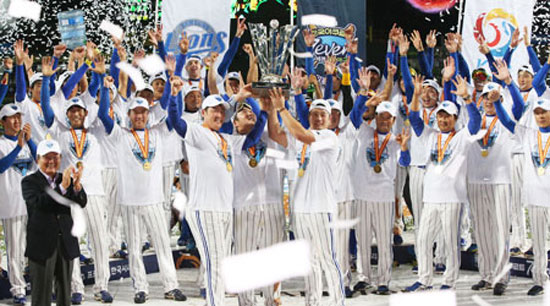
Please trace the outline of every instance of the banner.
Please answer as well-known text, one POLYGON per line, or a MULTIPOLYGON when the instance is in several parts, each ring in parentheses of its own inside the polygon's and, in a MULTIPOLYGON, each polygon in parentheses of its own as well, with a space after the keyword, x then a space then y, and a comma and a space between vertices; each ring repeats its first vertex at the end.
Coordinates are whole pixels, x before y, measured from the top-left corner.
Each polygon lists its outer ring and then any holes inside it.
POLYGON ((182 32, 185 31, 190 41, 188 55, 198 55, 203 57, 212 52, 218 52, 221 59, 228 46, 230 26, 231 3, 227 0, 210 0, 206 1, 184 0, 162 0, 162 15, 163 33, 165 40, 167 51, 176 54, 180 53, 178 44, 181 37, 182 32))
POLYGON ((310 27, 316 38, 313 45, 314 67, 319 75, 324 75, 324 62, 327 57, 334 56, 337 58, 337 62, 340 63, 346 60, 347 51, 346 50, 346 43, 345 30, 349 28, 357 29, 353 24, 349 24, 345 27, 330 27, 332 28, 312 26, 310 27))
MULTIPOLYGON (((463 38, 463 44, 462 51, 471 71, 476 68, 483 67, 488 71, 489 67, 485 56, 479 52, 476 37, 482 35, 485 39, 495 58, 502 58, 510 45, 514 30, 518 27, 523 37, 523 29, 526 25, 530 31, 533 18, 533 11, 535 0, 478 0, 474 1, 466 1, 462 34, 463 38)), ((517 69, 521 66, 529 63, 528 53, 522 41, 513 54, 510 71, 514 79, 517 77, 517 69)))

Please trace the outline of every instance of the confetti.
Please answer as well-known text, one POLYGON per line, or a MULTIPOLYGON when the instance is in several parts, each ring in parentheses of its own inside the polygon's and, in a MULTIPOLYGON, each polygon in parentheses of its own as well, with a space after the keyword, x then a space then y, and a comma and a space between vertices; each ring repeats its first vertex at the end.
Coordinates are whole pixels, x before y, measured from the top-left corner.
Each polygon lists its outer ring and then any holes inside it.
POLYGON ((83 210, 80 205, 64 197, 49 187, 44 190, 48 195, 54 199, 57 203, 71 208, 71 214, 73 221, 73 226, 71 230, 71 233, 74 237, 79 238, 83 236, 86 232, 86 221, 85 216, 83 210))
POLYGON ((147 56, 141 60, 138 61, 138 65, 144 72, 150 76, 154 76, 165 71, 165 64, 163 60, 159 56, 155 54, 152 54, 147 56))
POLYGON ((337 24, 337 19, 333 16, 326 15, 320 14, 312 14, 308 15, 303 15, 301 21, 302 21, 302 25, 314 25, 326 27, 336 27, 338 23, 337 24))
POLYGON ((120 62, 115 66, 118 68, 122 71, 126 73, 132 80, 136 87, 137 92, 138 91, 144 89, 146 86, 146 84, 140 71, 140 70, 134 67, 130 64, 125 62, 120 62))
POLYGON ((19 18, 22 17, 28 18, 36 22, 40 21, 41 5, 35 2, 23 0, 12 0, 7 13, 11 16, 19 18))
POLYGON ((119 39, 122 39, 124 34, 124 32, 122 28, 114 24, 107 20, 103 20, 100 25, 100 29, 105 31, 115 37, 119 39))
POLYGON ((187 199, 186 195, 182 192, 178 191, 174 193, 174 199, 172 204, 173 208, 177 210, 179 213, 180 221, 181 219, 182 221, 185 216, 185 208, 187 205, 187 199))

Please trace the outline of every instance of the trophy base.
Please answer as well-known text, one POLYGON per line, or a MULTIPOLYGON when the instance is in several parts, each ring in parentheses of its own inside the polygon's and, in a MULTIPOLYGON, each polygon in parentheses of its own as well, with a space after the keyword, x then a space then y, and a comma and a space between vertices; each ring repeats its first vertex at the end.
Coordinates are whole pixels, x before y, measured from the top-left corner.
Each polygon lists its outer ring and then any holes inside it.
POLYGON ((286 83, 282 83, 262 82, 253 82, 252 85, 252 90, 254 94, 255 95, 261 97, 269 97, 269 91, 272 89, 276 89, 280 88, 282 89, 286 99, 290 98, 289 97, 290 91, 290 84, 286 83))

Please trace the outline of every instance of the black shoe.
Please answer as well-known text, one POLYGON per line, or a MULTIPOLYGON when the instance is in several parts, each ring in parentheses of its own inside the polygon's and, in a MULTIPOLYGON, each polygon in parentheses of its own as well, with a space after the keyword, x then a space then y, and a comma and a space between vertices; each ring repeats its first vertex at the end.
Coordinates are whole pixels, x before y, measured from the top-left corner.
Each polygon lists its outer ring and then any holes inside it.
POLYGON ((491 289, 491 284, 483 280, 481 280, 476 284, 471 287, 471 289, 477 291, 481 291, 491 289))
POLYGON ((164 298, 167 299, 178 301, 186 301, 187 299, 187 297, 178 289, 174 289, 164 294, 164 298))
POLYGON ((394 245, 399 246, 403 244, 403 239, 401 235, 394 235, 393 239, 394 245))
POLYGON ((362 281, 361 281, 357 283, 353 288, 354 291, 359 292, 363 295, 366 295, 367 293, 366 289, 367 290, 373 288, 373 286, 366 282, 362 281))
POLYGON ((74 305, 81 305, 84 299, 82 294, 80 293, 72 293, 71 298, 71 304, 74 305))
POLYGON ((493 295, 499 296, 503 295, 507 287, 507 285, 502 283, 497 283, 494 288, 493 291, 493 295))
POLYGON ((137 292, 134 297, 134 303, 138 304, 142 304, 145 303, 148 298, 148 296, 145 292, 141 291, 139 292, 137 292))
POLYGON ((535 296, 540 295, 544 293, 544 291, 543 287, 536 285, 535 285, 528 291, 527 295, 531 296, 535 296))
POLYGON ((345 290, 345 294, 346 298, 353 298, 359 296, 360 294, 359 292, 351 290, 349 286, 348 288, 346 285, 345 290))
POLYGON ((377 291, 376 289, 375 294, 380 295, 390 295, 391 293, 391 292, 387 286, 381 285, 383 286, 378 286, 377 291))

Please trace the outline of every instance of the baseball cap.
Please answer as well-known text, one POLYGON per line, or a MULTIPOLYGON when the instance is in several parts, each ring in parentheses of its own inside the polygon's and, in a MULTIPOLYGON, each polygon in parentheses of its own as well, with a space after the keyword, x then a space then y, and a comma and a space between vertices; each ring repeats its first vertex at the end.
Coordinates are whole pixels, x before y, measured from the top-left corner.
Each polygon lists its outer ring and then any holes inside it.
POLYGON ((149 110, 149 104, 147 100, 143 98, 139 97, 137 97, 132 100, 128 109, 129 111, 139 107, 145 108, 145 109, 149 110))
POLYGON ((457 115, 458 117, 458 109, 456 105, 453 102, 449 101, 444 101, 438 106, 435 112, 436 114, 440 112, 440 111, 444 111, 449 114, 452 115, 457 115))
POLYGON ((535 110, 538 108, 540 108, 547 111, 550 111, 550 100, 546 99, 542 99, 535 102, 533 110, 535 110))
POLYGON ((198 55, 194 54, 196 55, 191 55, 187 58, 186 65, 190 63, 192 61, 198 61, 202 63, 202 58, 198 55))
POLYGON ((233 79, 238 81, 240 80, 240 76, 238 72, 229 72, 227 75, 227 79, 230 80, 228 79, 233 79))
POLYGON ((37 155, 42 156, 46 155, 46 154, 54 152, 54 153, 61 154, 61 150, 58 142, 52 139, 47 139, 42 141, 38 144, 37 151, 37 155))
POLYGON ((366 69, 368 71, 373 71, 377 73, 379 74, 377 75, 381 75, 381 71, 380 70, 377 66, 373 65, 369 65, 366 69))
POLYGON ((502 94, 502 90, 501 86, 497 83, 493 82, 488 82, 490 83, 485 84, 482 91, 482 96, 489 93, 490 92, 494 90, 498 90, 500 94, 502 94))
POLYGON ((199 86, 193 85, 188 85, 183 88, 184 96, 184 97, 188 95, 190 93, 196 91, 201 93, 202 95, 202 91, 199 86))
POLYGON ((439 96, 441 93, 441 88, 439 84, 434 80, 432 79, 427 79, 429 80, 425 80, 422 85, 424 86, 428 86, 434 88, 437 92, 439 96))
POLYGON ((209 95, 202 103, 202 108, 203 110, 209 107, 215 107, 222 104, 227 111, 230 107, 230 104, 225 101, 221 96, 217 94, 212 94, 214 95, 209 95))
POLYGON ((75 97, 71 99, 67 102, 66 109, 67 112, 71 107, 76 106, 77 106, 85 110, 87 110, 87 108, 83 101, 79 98, 77 97, 75 97))
POLYGON ((153 85, 151 84, 156 80, 163 80, 165 82, 167 81, 166 76, 164 72, 163 72, 161 73, 160 73, 151 77, 149 80, 149 85, 153 85))
POLYGON ((533 77, 535 74, 533 68, 529 65, 522 65, 518 70, 518 74, 523 71, 527 72, 531 74, 533 77))
POLYGON ((331 107, 330 103, 326 100, 321 99, 317 99, 312 102, 310 107, 310 111, 316 109, 320 109, 326 111, 330 116, 331 112, 331 107))
POLYGON ((343 110, 342 106, 340 102, 333 99, 328 99, 329 105, 331 106, 331 110, 337 110, 342 114, 343 114, 343 110))
POLYGON ((43 75, 42 73, 36 73, 30 78, 29 83, 29 87, 32 87, 34 83, 38 81, 42 81, 43 75))
POLYGON ((249 104, 245 102, 241 103, 240 102, 237 106, 237 108, 235 114, 246 108, 247 109, 252 110, 252 106, 249 104))
POLYGON ((153 93, 154 93, 154 90, 150 84, 145 84, 145 87, 142 89, 137 91, 136 94, 143 91, 148 90, 153 93))
POLYGON ((0 110, 0 119, 2 119, 5 117, 13 116, 14 115, 18 113, 21 114, 23 114, 23 112, 21 108, 17 105, 13 103, 11 103, 4 105, 0 110))
POLYGON ((396 109, 393 104, 388 101, 382 101, 377 107, 375 112, 376 114, 380 114, 386 112, 393 116, 394 118, 396 115, 396 109))

